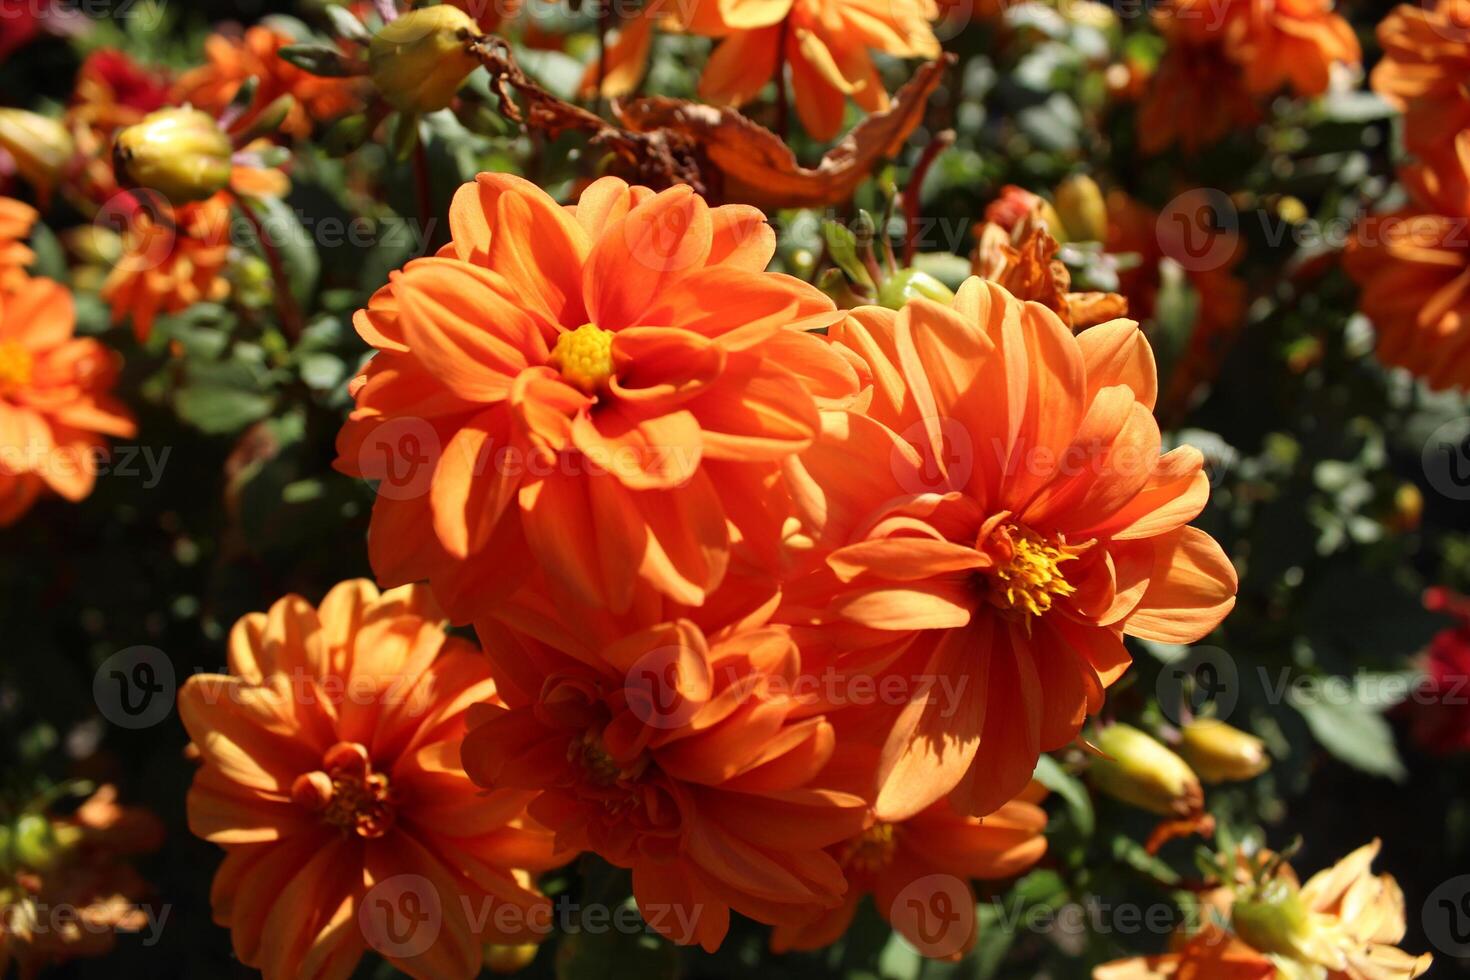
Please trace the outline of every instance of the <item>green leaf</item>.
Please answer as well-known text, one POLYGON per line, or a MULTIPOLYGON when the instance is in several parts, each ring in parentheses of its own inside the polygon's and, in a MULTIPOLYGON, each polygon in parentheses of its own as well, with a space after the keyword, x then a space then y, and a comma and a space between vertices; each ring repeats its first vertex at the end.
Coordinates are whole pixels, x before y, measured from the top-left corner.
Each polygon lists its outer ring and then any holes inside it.
POLYGON ((320 261, 314 240, 300 222, 295 209, 283 199, 269 198, 245 202, 243 206, 252 208, 260 222, 266 238, 277 251, 293 294, 303 306, 307 305, 315 290, 320 270, 320 261))
POLYGON ((305 43, 282 46, 277 53, 282 59, 311 74, 322 77, 349 77, 360 73, 357 65, 345 58, 336 48, 329 45, 316 43, 305 43))
POLYGON ((1092 836, 1095 826, 1095 815, 1090 797, 1080 780, 1067 773, 1055 759, 1048 755, 1041 755, 1038 760, 1033 777, 1049 790, 1062 798, 1079 832, 1084 837, 1092 836))
POLYGON ((827 245, 829 254, 836 265, 845 273, 849 280, 865 287, 870 291, 876 288, 868 269, 859 257, 857 239, 851 229, 837 222, 828 220, 823 222, 823 232, 827 245))
POLYGON ((1289 700, 1305 720, 1313 735, 1326 750, 1341 761, 1366 772, 1402 783, 1407 774, 1394 742, 1392 729, 1384 718, 1373 708, 1358 702, 1341 703, 1325 697, 1315 698, 1304 697, 1293 687, 1289 700))

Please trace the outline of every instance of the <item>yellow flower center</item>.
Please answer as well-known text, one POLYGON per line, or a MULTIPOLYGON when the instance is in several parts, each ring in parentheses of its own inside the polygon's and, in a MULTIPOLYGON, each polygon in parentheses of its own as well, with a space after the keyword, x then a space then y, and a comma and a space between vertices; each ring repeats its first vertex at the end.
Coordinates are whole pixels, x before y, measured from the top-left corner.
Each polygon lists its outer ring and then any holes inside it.
POLYGON ((1055 597, 1071 596, 1077 589, 1067 581, 1060 568, 1061 563, 1078 558, 1080 550, 1050 543, 1031 530, 1014 524, 997 532, 998 546, 990 551, 996 559, 990 593, 991 602, 1005 611, 1019 610, 1037 617, 1051 609, 1055 597))
POLYGON ((365 838, 381 838, 392 827, 395 817, 395 796, 386 773, 374 772, 365 748, 356 743, 338 743, 325 753, 322 769, 298 776, 292 787, 292 797, 298 803, 319 814, 323 822, 339 828, 346 833, 365 838))
POLYGON ((0 342, 0 392, 12 390, 28 385, 31 380, 34 361, 33 356, 27 348, 15 341, 0 342))
POLYGON ((589 323, 559 335, 546 363, 558 371, 567 383, 590 396, 604 388, 614 373, 612 346, 614 333, 589 323))
POLYGON ((862 872, 877 873, 890 864, 896 849, 896 837, 894 824, 879 822, 870 827, 857 837, 850 841, 842 855, 841 863, 846 867, 862 872))

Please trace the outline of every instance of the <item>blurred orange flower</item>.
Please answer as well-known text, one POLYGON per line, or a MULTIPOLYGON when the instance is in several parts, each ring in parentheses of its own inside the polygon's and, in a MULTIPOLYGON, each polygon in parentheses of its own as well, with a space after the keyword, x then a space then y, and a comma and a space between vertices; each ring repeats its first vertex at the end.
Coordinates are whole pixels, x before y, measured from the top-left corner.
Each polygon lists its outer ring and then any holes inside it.
POLYGON ((1113 254, 1138 254, 1138 265, 1119 271, 1120 290, 1127 299, 1129 311, 1141 321, 1154 318, 1163 281, 1161 264, 1166 258, 1181 263, 1183 275, 1199 298, 1187 348, 1176 364, 1161 399, 1160 415, 1167 420, 1175 419, 1201 386, 1213 379, 1226 352, 1246 320, 1246 284, 1233 273, 1243 254, 1238 234, 1234 229, 1205 227, 1206 219, 1215 203, 1205 191, 1193 190, 1175 197, 1166 218, 1145 204, 1118 190, 1107 195, 1108 226, 1107 251, 1113 254))
POLYGON ((880 112, 888 107, 888 94, 872 61, 870 49, 895 57, 937 59, 941 47, 930 25, 938 16, 938 5, 932 0, 762 0, 743 4, 696 4, 684 25, 688 31, 721 39, 708 61, 699 86, 700 98, 718 105, 740 106, 750 102, 783 66, 789 64, 797 114, 809 135, 818 140, 830 140, 840 132, 849 97, 865 112, 880 112))
POLYGON ((243 82, 254 76, 260 83, 251 105, 235 124, 246 129, 263 109, 285 94, 295 101, 280 130, 298 139, 309 136, 315 123, 328 122, 361 106, 365 82, 359 78, 338 78, 315 76, 279 57, 279 49, 296 41, 288 35, 265 26, 253 26, 238 37, 215 33, 204 42, 207 63, 181 75, 173 89, 174 103, 188 103, 218 116, 229 106, 243 82))
POLYGON ((0 197, 0 290, 12 288, 19 284, 26 278, 25 269, 35 258, 34 254, 24 241, 38 217, 36 210, 29 205, 10 198, 0 197))
POLYGON ((359 334, 379 351, 351 386, 358 404, 338 437, 338 469, 381 482, 368 543, 374 569, 386 585, 428 578, 455 620, 474 619, 520 582, 502 573, 529 550, 560 593, 591 605, 626 611, 639 584, 695 606, 721 582, 737 542, 763 547, 781 521, 753 489, 780 476, 780 463, 811 444, 820 424, 813 389, 829 378, 855 392, 857 377, 822 338, 805 332, 839 318, 827 296, 793 277, 763 272, 774 250, 774 234, 754 207, 709 207, 685 186, 655 193, 606 177, 586 188, 575 207, 561 207, 535 185, 508 174, 484 174, 456 194, 449 216, 454 240, 439 256, 409 263, 355 320, 359 334))
POLYGON ((158 313, 175 313, 204 300, 218 301, 228 294, 228 282, 222 277, 230 256, 230 195, 224 191, 206 200, 173 208, 155 204, 152 197, 141 197, 135 210, 125 215, 124 252, 104 282, 100 295, 110 306, 114 324, 131 319, 136 337, 146 341, 158 313))
POLYGON ((109 394, 118 373, 118 357, 94 338, 74 338, 75 316, 72 296, 64 286, 46 278, 23 278, 0 290, 0 526, 15 522, 46 488, 73 502, 90 495, 96 478, 98 460, 107 447, 103 436, 130 437, 136 432, 129 412, 109 394))
POLYGON ((1373 322, 1377 335, 1377 357, 1387 365, 1407 369, 1436 389, 1455 388, 1470 389, 1470 236, 1467 232, 1470 219, 1470 130, 1455 139, 1455 169, 1422 167, 1406 170, 1402 175, 1411 192, 1411 206, 1363 219, 1349 241, 1343 263, 1360 288, 1359 308, 1373 322))
POLYGON ((879 772, 876 813, 889 821, 910 817, 947 795, 962 814, 984 815, 1024 789, 1040 753, 1066 745, 1130 662, 1123 634, 1181 644, 1205 637, 1234 605, 1236 574, 1216 541, 1188 525, 1210 494, 1201 453, 1185 446, 1160 457, 1160 433, 1152 413, 1158 387, 1151 349, 1133 321, 1115 320, 1073 335, 1049 309, 1017 300, 1000 286, 973 277, 960 288, 952 308, 917 298, 899 312, 864 307, 832 331, 837 340, 862 355, 875 386, 870 414, 828 413, 822 440, 801 458, 810 478, 803 507, 817 526, 825 561, 787 589, 789 615, 858 629, 846 645, 894 649, 893 674, 941 681, 946 690, 912 682, 907 702, 896 705, 879 772))
POLYGON ((1373 90, 1404 112, 1403 140, 1407 150, 1433 168, 1445 170, 1445 178, 1452 179, 1459 167, 1455 145, 1457 134, 1470 128, 1470 96, 1465 87, 1465 78, 1470 75, 1470 4, 1464 0, 1441 0, 1435 3, 1397 6, 1378 26, 1376 33, 1384 54, 1370 75, 1373 90))
MULTIPOLYGON (((938 59, 942 50, 930 24, 940 15, 936 0, 762 0, 742 4, 681 3, 676 0, 651 0, 623 26, 616 42, 609 48, 602 89, 606 96, 620 96, 632 91, 646 66, 655 21, 663 20, 671 28, 718 39, 700 80, 699 98, 719 106, 739 107, 751 102, 774 77, 784 86, 783 67, 789 66, 797 114, 810 137, 826 142, 840 133, 849 97, 867 113, 887 110, 890 99, 871 57, 872 50, 900 58, 938 59)), ((584 88, 596 89, 596 65, 584 77, 584 88)))
POLYGON ((1332 64, 1358 65, 1362 52, 1350 24, 1333 10, 1332 0, 1167 0, 1155 10, 1154 21, 1169 45, 1138 112, 1139 143, 1146 154, 1159 152, 1177 140, 1186 153, 1192 153, 1259 119, 1257 100, 1287 88, 1296 96, 1316 96, 1328 91, 1332 64))
POLYGON ((647 924, 672 941, 716 950, 727 932, 731 910, 769 924, 786 923, 812 906, 837 907, 847 886, 839 862, 823 849, 860 832, 867 808, 860 797, 826 788, 816 777, 831 757, 835 742, 832 726, 822 716, 800 718, 796 683, 802 666, 790 633, 757 617, 708 635, 688 619, 668 622, 625 636, 598 651, 590 664, 541 643, 528 643, 514 656, 528 659, 546 680, 533 701, 475 708, 463 749, 465 768, 479 784, 540 791, 528 812, 555 831, 560 848, 593 851, 614 865, 631 869, 634 894, 647 924))
POLYGON ((346 977, 369 946, 410 976, 437 979, 478 975, 484 943, 535 939, 549 927, 549 904, 533 889, 528 871, 554 867, 566 858, 553 852, 551 835, 524 820, 525 791, 476 788, 462 771, 458 753, 468 706, 496 698, 487 663, 473 645, 443 633, 442 615, 425 589, 410 587, 381 594, 369 580, 351 580, 335 587, 316 610, 298 596, 285 596, 266 613, 251 613, 236 624, 229 639, 229 675, 194 675, 179 692, 179 713, 201 762, 188 798, 189 829, 227 851, 211 891, 216 922, 232 929, 235 955, 273 980, 307 976, 346 977), (383 906, 409 906, 430 942, 403 935, 404 922, 379 921, 383 906))
POLYGON ((140 903, 150 888, 124 858, 156 851, 163 844, 164 828, 148 809, 118 805, 115 786, 102 785, 70 815, 27 814, 7 829, 7 867, 0 879, 0 975, 10 976, 12 967, 24 979, 74 958, 104 956, 114 948, 117 932, 139 931, 149 925, 149 913, 140 903), (57 910, 70 910, 74 914, 57 915, 57 910))

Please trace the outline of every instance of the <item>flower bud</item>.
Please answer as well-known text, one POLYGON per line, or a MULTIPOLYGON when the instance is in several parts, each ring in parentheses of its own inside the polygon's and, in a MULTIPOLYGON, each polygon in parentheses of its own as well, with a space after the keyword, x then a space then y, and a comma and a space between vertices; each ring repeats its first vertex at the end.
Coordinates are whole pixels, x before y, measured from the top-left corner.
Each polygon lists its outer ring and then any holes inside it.
POLYGON ((530 964, 535 958, 539 948, 535 943, 517 945, 499 944, 490 944, 485 947, 483 961, 485 966, 490 972, 498 974, 508 974, 518 972, 530 964))
POLYGON ((1183 727, 1180 753, 1204 782, 1213 783, 1250 780, 1269 768, 1270 761, 1263 742, 1258 738, 1213 718, 1196 719, 1183 727))
POLYGON ((1113 724, 1104 729, 1095 741, 1106 757, 1094 759, 1089 773, 1094 786, 1107 795, 1161 816, 1182 817, 1197 813, 1202 809, 1203 793, 1198 777, 1180 757, 1146 733, 1126 724, 1113 724))
POLYGON ((52 830, 50 821, 44 815, 26 812, 17 819, 12 829, 11 852, 17 865, 34 870, 44 870, 52 866, 59 853, 59 847, 52 830))
POLYGON ((425 113, 447 108, 464 79, 479 65, 479 61, 468 49, 467 42, 481 35, 474 19, 461 10, 446 3, 409 11, 381 28, 369 43, 368 61, 372 80, 387 101, 402 112, 425 113))
POLYGON ((1102 241, 1106 240, 1108 223, 1106 205, 1100 189, 1095 181, 1087 175, 1077 174, 1064 180, 1055 190, 1056 211, 1065 229, 1067 238, 1072 241, 1102 241))
POLYGON ((233 148, 230 140, 211 115, 191 108, 167 108, 150 113, 140 122, 123 130, 116 138, 115 161, 118 170, 136 185, 157 191, 174 204, 205 200, 228 186, 231 177, 233 148))
POLYGON ((1312 927, 1310 914, 1296 889, 1290 883, 1278 879, 1267 883, 1250 895, 1237 899, 1232 909, 1232 926, 1241 939, 1260 952, 1282 956, 1299 961, 1312 961, 1312 927))
POLYGON ((909 299, 920 296, 944 304, 953 303, 954 293, 943 283, 928 273, 914 268, 907 268, 899 271, 885 280, 879 290, 878 299, 880 305, 893 309, 901 309, 909 299))
POLYGON ((0 109, 0 146, 14 158, 17 170, 26 180, 39 188, 49 188, 55 183, 62 169, 75 154, 75 144, 65 125, 59 120, 14 108, 0 109))

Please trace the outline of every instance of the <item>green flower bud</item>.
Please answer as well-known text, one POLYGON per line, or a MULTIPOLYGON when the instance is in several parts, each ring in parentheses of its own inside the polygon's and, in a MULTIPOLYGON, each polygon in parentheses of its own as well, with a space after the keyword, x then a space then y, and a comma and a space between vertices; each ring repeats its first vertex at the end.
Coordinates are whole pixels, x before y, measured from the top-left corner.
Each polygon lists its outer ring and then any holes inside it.
POLYGON ((233 146, 212 115, 190 108, 166 108, 149 114, 140 122, 123 130, 116 138, 115 159, 117 168, 137 186, 157 191, 174 204, 205 200, 229 185, 231 176, 233 146))
POLYGON ((1213 718, 1196 719, 1183 727, 1180 753, 1205 782, 1212 783, 1249 780, 1269 768, 1270 762, 1263 742, 1258 738, 1213 718))
POLYGON ((469 51, 468 42, 481 36, 474 19, 457 7, 441 4, 410 11, 382 27, 369 43, 368 61, 372 80, 385 99, 394 107, 406 113, 427 113, 448 107, 463 80, 479 65, 479 60, 469 51))
POLYGON ((953 302, 955 295, 947 286, 929 273, 913 268, 900 270, 885 280, 879 289, 878 300, 881 305, 893 309, 901 309, 907 301, 915 297, 922 297, 947 305, 953 302))
POLYGON ((1089 773, 1094 786, 1107 795, 1161 816, 1182 817, 1200 812, 1203 802, 1203 792, 1198 778, 1183 759, 1146 733, 1126 724, 1113 724, 1102 730, 1095 743, 1107 756, 1093 760, 1089 773))

